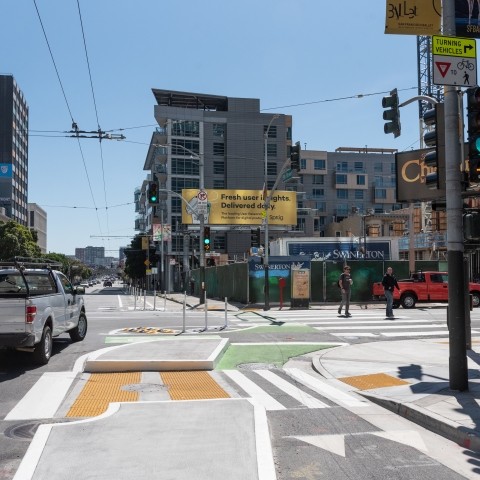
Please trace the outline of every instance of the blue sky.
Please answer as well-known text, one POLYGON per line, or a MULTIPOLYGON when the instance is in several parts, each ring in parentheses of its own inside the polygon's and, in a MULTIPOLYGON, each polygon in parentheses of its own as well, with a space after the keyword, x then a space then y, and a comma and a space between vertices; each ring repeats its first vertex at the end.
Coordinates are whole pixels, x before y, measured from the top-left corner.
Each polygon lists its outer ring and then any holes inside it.
POLYGON ((48 213, 48 250, 72 255, 76 247, 105 246, 106 255, 117 256, 119 246, 128 245, 135 234, 133 192, 146 176, 143 167, 155 121, 153 115, 155 100, 150 89, 155 88, 261 99, 261 109, 293 115, 293 139, 309 149, 333 151, 338 147, 380 147, 406 150, 419 147, 418 105, 414 103, 401 109, 402 135, 397 139, 383 133, 381 97, 396 86, 402 102, 416 94, 417 78, 416 36, 384 35, 385 0, 356 1, 294 0, 192 0, 174 1, 152 0, 79 0, 96 105, 95 109, 85 53, 77 0, 35 0, 65 92, 66 102, 59 83, 33 0, 2 0, 0 10, 2 25, 0 32, 0 74, 13 74, 28 103, 30 116, 29 163, 29 201, 41 205, 48 213), (62 137, 60 133, 72 129, 69 107, 74 120, 82 130, 113 130, 126 136, 126 141, 81 140, 62 137))

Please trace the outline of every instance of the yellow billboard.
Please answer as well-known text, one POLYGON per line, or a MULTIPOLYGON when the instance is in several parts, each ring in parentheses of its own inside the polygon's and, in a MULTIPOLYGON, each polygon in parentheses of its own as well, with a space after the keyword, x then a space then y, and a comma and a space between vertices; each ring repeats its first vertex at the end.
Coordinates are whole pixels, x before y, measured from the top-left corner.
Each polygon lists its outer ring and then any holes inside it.
POLYGON ((421 35, 433 35, 441 33, 441 21, 442 9, 441 0, 405 0, 401 1, 391 0, 386 0, 386 17, 385 34, 392 34, 421 35))
MULTIPOLYGON (((182 203, 182 224, 199 224, 199 214, 204 213, 204 223, 210 225, 261 225, 266 215, 264 204, 264 192, 260 190, 207 189, 202 191, 197 189, 183 189, 182 196, 187 203, 182 203)), ((296 192, 286 191, 275 191, 271 198, 268 214, 268 225, 297 225, 297 211, 296 192)))

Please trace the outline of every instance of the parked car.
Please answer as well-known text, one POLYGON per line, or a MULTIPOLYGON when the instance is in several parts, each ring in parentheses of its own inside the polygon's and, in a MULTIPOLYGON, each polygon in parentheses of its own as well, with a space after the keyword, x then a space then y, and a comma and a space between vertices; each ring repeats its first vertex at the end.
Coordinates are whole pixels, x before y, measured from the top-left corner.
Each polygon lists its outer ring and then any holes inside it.
POLYGON ((81 341, 85 338, 87 331, 87 320, 83 296, 85 289, 82 285, 74 287, 65 275, 54 269, 61 265, 47 264, 44 259, 37 260, 31 259, 23 259, 6 262, 0 262, 0 346, 31 352, 36 363, 43 364, 48 363, 52 353, 53 338, 63 333, 68 332, 72 341, 81 341))
MULTIPOLYGON (((393 294, 394 303, 393 305, 396 309, 400 305, 404 308, 414 308, 417 302, 448 302, 448 272, 425 271, 423 272, 413 273, 409 279, 402 280, 398 280, 398 284, 400 288, 400 292, 395 288, 393 294)), ((472 301, 474 308, 480 306, 480 284, 469 282, 468 290, 472 297, 472 301)), ((373 286, 373 299, 384 299, 384 289, 381 282, 376 282, 373 286)))
POLYGON ((109 280, 105 280, 103 286, 106 287, 112 287, 112 282, 109 280))

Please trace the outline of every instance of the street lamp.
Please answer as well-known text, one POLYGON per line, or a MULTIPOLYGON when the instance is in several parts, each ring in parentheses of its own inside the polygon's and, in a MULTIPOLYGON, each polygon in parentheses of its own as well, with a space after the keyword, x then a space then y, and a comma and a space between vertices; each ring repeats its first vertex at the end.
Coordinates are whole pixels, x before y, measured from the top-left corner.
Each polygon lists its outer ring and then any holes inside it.
MULTIPOLYGON (((205 260, 204 237, 204 231, 205 221, 204 214, 200 213, 198 216, 199 220, 199 226, 200 230, 199 234, 200 246, 199 244, 200 256, 200 295, 199 300, 200 304, 205 304, 205 260)), ((180 148, 190 154, 199 164, 199 189, 200 191, 204 190, 204 163, 200 155, 193 151, 179 144, 165 144, 163 145, 155 145, 161 147, 180 148)))
POLYGON ((269 209, 272 192, 268 196, 268 166, 267 145, 269 130, 274 120, 280 117, 280 114, 275 114, 271 119, 264 133, 264 200, 265 216, 264 220, 265 224, 265 228, 264 230, 265 234, 264 271, 264 309, 265 311, 270 309, 269 300, 270 302, 269 289, 269 235, 268 231, 269 217, 269 209))

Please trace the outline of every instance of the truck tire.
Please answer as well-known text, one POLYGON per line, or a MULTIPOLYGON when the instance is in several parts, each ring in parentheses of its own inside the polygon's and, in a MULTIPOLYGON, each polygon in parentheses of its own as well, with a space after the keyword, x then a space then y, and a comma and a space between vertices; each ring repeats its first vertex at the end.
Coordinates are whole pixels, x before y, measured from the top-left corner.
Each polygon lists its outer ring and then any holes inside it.
POLYGON ((44 328, 40 342, 36 345, 33 354, 34 361, 38 364, 44 365, 48 363, 52 353, 52 349, 53 341, 51 329, 47 324, 44 328))
POLYGON ((70 338, 74 342, 82 341, 85 337, 87 332, 87 320, 86 315, 82 312, 79 316, 78 323, 76 327, 69 331, 70 338))
POLYGON ((408 309, 414 308, 417 300, 415 295, 411 293, 406 293, 401 296, 401 297, 400 301, 403 308, 408 309))

